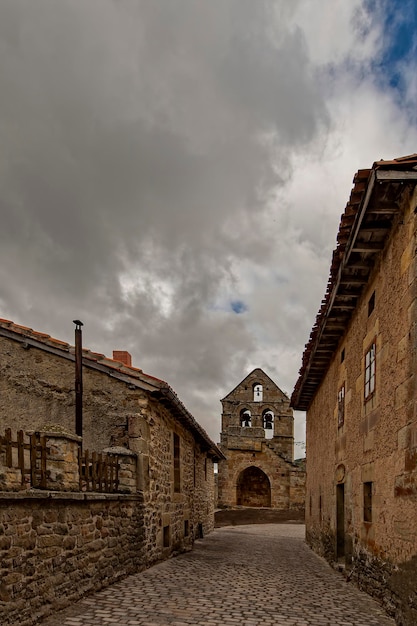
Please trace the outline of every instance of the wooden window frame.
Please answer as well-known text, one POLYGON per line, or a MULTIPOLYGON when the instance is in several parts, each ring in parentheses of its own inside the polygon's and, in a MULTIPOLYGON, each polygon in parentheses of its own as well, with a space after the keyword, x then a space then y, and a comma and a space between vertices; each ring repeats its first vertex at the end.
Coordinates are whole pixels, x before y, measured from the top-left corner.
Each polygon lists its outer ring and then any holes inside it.
POLYGON ((343 385, 339 388, 337 401, 338 409, 338 428, 340 428, 344 425, 345 415, 345 383, 343 383, 343 385))
POLYGON ((376 387, 376 340, 374 340, 369 347, 365 354, 364 359, 364 399, 366 403, 369 400, 374 396, 376 387))

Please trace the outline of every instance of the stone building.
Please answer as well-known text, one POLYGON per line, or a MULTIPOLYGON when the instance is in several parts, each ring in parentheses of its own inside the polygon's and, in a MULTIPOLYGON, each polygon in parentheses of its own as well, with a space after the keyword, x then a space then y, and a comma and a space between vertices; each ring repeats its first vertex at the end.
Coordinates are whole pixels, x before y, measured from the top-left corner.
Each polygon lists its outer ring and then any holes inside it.
MULTIPOLYGON (((83 448, 98 452, 110 446, 122 446, 137 454, 138 470, 138 490, 143 495, 144 527, 145 537, 144 564, 148 565, 168 556, 173 552, 190 547, 195 537, 211 531, 214 526, 214 474, 213 463, 223 456, 221 452, 185 407, 168 384, 132 366, 129 352, 114 352, 114 359, 83 349, 83 425, 82 438, 83 448)), ((67 432, 75 434, 74 348, 47 335, 2 319, 0 325, 0 435, 9 426, 14 430, 35 431, 47 425, 60 426, 67 432)))
POLYGON ((294 435, 294 420, 288 397, 260 368, 253 371, 221 401, 223 406, 221 441, 219 446, 226 458, 218 462, 218 507, 244 506, 255 507, 270 507, 276 509, 300 508, 304 507, 305 473, 293 461, 294 435))
POLYGON ((307 459, 306 526, 308 544, 329 560, 338 562, 361 587, 379 599, 400 624, 409 626, 417 624, 417 389, 416 385, 417 355, 417 237, 417 155, 392 160, 375 162, 371 169, 359 170, 354 178, 354 186, 341 221, 331 267, 327 291, 304 353, 300 375, 291 398, 293 408, 307 411, 307 459))

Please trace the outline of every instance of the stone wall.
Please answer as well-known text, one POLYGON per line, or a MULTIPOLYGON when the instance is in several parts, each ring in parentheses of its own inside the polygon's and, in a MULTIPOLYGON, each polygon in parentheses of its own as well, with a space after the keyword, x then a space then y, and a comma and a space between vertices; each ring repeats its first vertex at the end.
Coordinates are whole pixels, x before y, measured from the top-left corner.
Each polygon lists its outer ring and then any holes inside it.
MULTIPOLYGON (((70 355, 60 356, 35 347, 0 336, 0 432, 12 425, 15 429, 36 430, 50 423, 61 425, 67 431, 75 434, 74 362, 69 359, 70 355)), ((115 444, 125 445, 127 417, 141 412, 141 401, 146 401, 146 392, 131 386, 122 381, 90 368, 83 367, 83 446, 88 449, 99 451, 108 446, 115 444)))
MULTIPOLYGON (((138 461, 138 489, 143 492, 146 505, 146 557, 149 563, 159 560, 174 551, 191 547, 193 538, 212 529, 214 522, 214 479, 212 458, 208 455, 206 442, 198 440, 188 427, 161 402, 150 393, 129 382, 125 375, 121 378, 84 366, 83 371, 83 447, 99 451, 111 446, 124 446, 136 453, 138 461), (173 436, 175 432, 180 438, 181 489, 179 493, 174 492, 173 436)), ((66 431, 75 432, 74 364, 69 354, 61 356, 0 336, 0 429, 13 423, 15 428, 36 430, 51 422, 59 425, 66 431)))
POLYGON ((31 626, 39 619, 74 602, 86 594, 101 588, 144 567, 144 542, 143 511, 140 495, 90 494, 53 492, 42 492, 0 493, 0 624, 5 625, 31 626))
MULTIPOLYGON (((136 452, 120 447, 105 448, 103 455, 117 455, 119 470, 119 494, 87 493, 80 490, 78 457, 79 437, 59 431, 43 431, 45 455, 46 490, 32 489, 29 481, 22 480, 22 471, 18 466, 17 448, 13 449, 14 467, 7 467, 5 445, 0 452, 0 549, 0 604, 2 624, 32 624, 34 620, 126 575, 181 551, 191 549, 194 539, 212 531, 214 524, 214 474, 212 461, 186 428, 174 422, 168 411, 159 403, 151 400, 146 412, 152 427, 145 421, 134 420, 129 426, 136 452), (174 481, 174 431, 179 437, 179 482, 174 481), (144 489, 137 492, 138 485, 144 489)), ((86 489, 86 481, 82 478, 81 485, 86 489)), ((16 443, 17 437, 15 433, 11 440, 16 443)))
POLYGON ((146 557, 149 563, 165 558, 172 552, 190 549, 195 538, 212 530, 214 526, 214 478, 213 461, 196 441, 189 430, 173 419, 168 410, 152 399, 146 407, 146 423, 153 423, 149 430, 149 440, 135 443, 141 447, 140 458, 151 459, 150 463, 145 470, 145 486, 144 491, 145 513, 146 557), (174 470, 174 433, 179 437, 179 469, 180 477, 178 489, 175 489, 174 470))
POLYGON ((296 467, 291 463, 287 461, 274 451, 272 443, 260 440, 258 450, 249 454, 245 451, 233 449, 226 450, 227 460, 219 461, 218 488, 219 496, 218 505, 221 507, 237 505, 237 486, 240 474, 249 467, 257 467, 268 477, 271 491, 271 500, 270 507, 278 509, 304 508, 305 494, 305 472, 296 467))
POLYGON ((416 323, 417 270, 415 204, 415 196, 395 226, 354 313, 349 326, 307 414, 307 484, 306 507, 307 540, 314 549, 330 560, 343 559, 351 577, 370 593, 382 599, 399 623, 409 626, 417 622, 417 591, 414 583, 417 578, 417 480, 416 355, 417 338, 416 323), (376 369, 375 392, 365 403, 364 396, 365 353, 374 341, 376 346, 376 369), (345 390, 344 422, 340 424, 338 417, 338 392, 344 384, 345 390), (368 306, 373 293, 375 298, 375 308, 368 306))
POLYGON ((253 371, 222 400, 222 427, 220 447, 227 459, 220 461, 218 467, 218 507, 244 506, 267 507, 284 510, 304 507, 305 491, 305 470, 293 463, 293 443, 294 419, 287 395, 259 368, 253 371), (264 414, 269 414, 273 417, 272 428, 264 428, 264 414), (245 421, 244 414, 250 414, 249 426, 245 421))

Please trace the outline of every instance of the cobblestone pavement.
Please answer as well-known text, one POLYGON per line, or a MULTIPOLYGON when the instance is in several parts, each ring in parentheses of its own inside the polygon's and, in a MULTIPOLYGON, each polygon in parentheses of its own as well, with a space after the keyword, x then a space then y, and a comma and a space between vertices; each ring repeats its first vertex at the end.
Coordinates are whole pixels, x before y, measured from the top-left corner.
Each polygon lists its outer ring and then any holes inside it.
POLYGON ((70 608, 44 621, 42 626, 101 626, 115 624, 126 626, 190 626, 236 626, 240 625, 255 626, 394 626, 394 621, 386 617, 379 605, 336 572, 304 544, 304 526, 295 524, 266 524, 221 528, 195 543, 194 550, 157 565, 139 574, 130 577, 77 603, 70 608))

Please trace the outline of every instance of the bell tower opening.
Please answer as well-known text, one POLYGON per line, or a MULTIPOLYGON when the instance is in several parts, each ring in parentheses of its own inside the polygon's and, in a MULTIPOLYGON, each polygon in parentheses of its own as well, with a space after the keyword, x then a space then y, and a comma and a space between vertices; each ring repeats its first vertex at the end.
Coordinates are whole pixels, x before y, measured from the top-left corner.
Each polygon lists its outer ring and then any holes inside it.
POLYGON ((265 432, 265 439, 272 439, 274 435, 274 412, 270 409, 264 409, 262 416, 263 427, 265 432))

